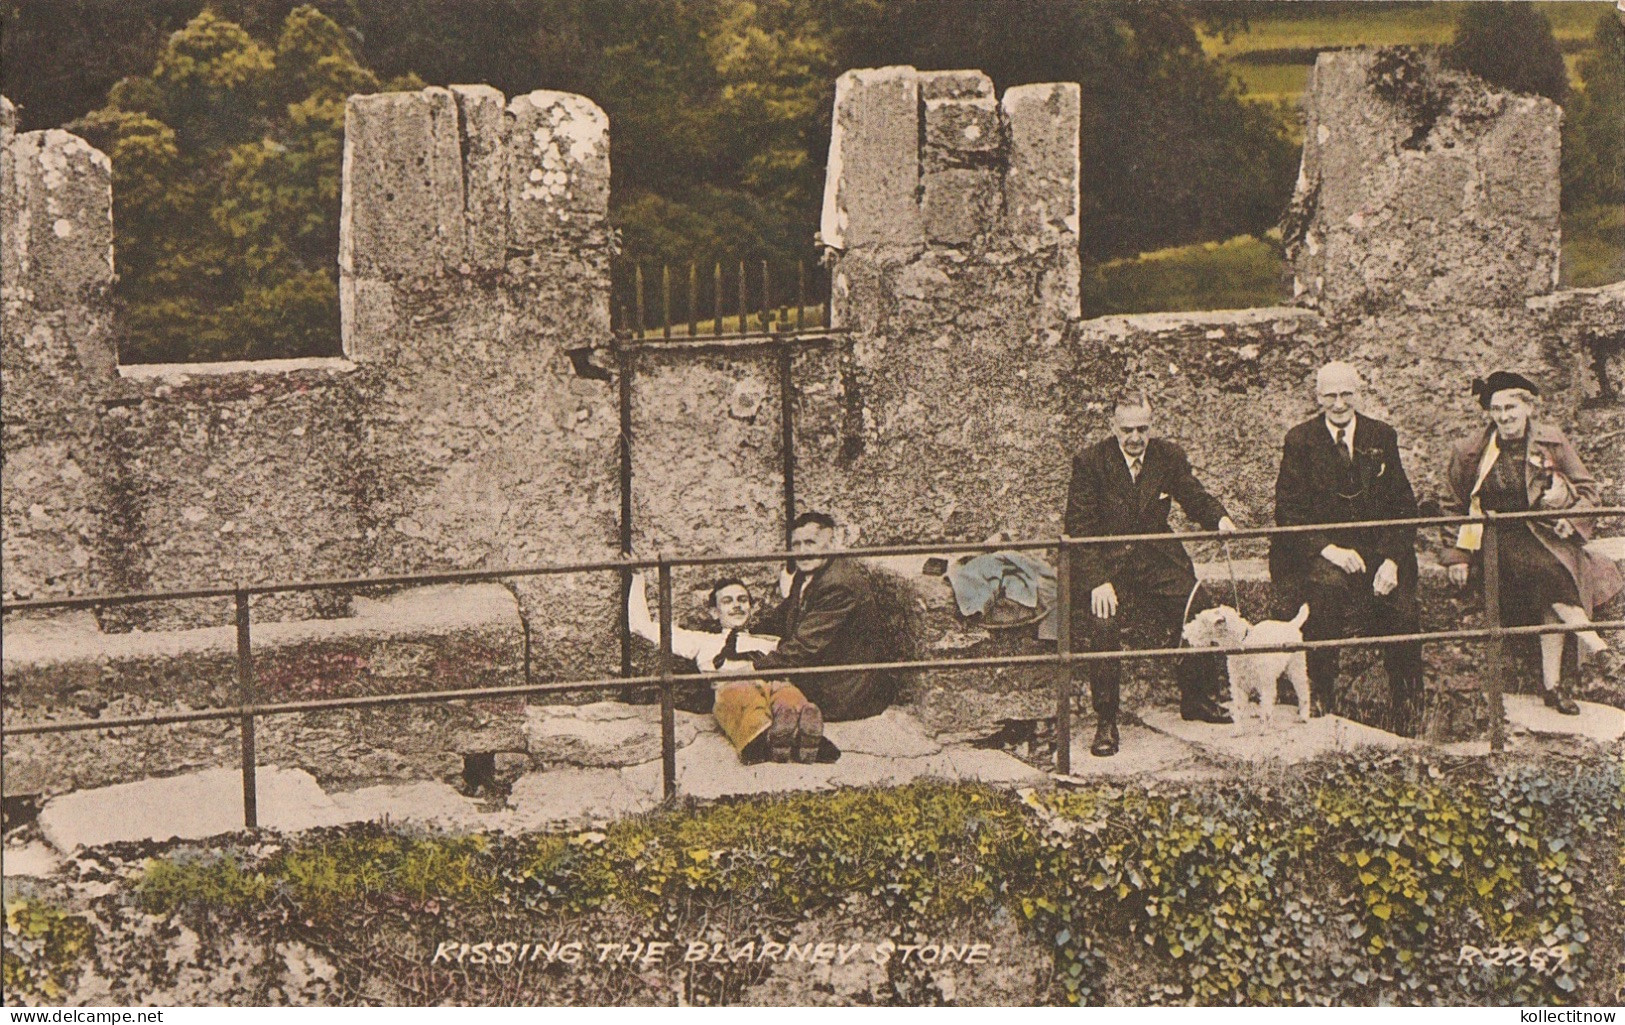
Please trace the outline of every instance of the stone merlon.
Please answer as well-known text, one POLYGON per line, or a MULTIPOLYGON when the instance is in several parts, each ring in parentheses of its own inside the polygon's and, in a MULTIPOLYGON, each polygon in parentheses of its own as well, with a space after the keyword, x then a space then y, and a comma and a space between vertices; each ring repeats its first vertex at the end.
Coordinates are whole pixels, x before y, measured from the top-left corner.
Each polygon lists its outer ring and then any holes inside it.
POLYGON ((1320 54, 1308 84, 1305 147, 1286 238, 1300 302, 1336 310, 1440 310, 1513 304, 1556 287, 1560 250, 1559 217, 1561 108, 1544 98, 1501 92, 1473 76, 1443 68, 1433 52, 1390 48, 1320 54))
POLYGON ((569 93, 538 91, 515 97, 504 106, 501 93, 486 85, 351 97, 347 106, 340 261, 343 271, 368 278, 392 279, 479 268, 500 268, 510 251, 544 248, 560 236, 599 228, 607 215, 609 178, 608 123, 603 111, 587 99, 569 93))
POLYGON ((107 156, 79 137, 57 129, 12 135, 13 112, 8 111, 4 151, 5 222, 0 228, 4 253, 4 287, 9 297, 43 308, 62 307, 94 297, 111 286, 114 274, 111 169, 107 156))
POLYGON ((514 272, 513 261, 572 250, 578 243, 607 252, 609 153, 607 116, 594 103, 578 95, 540 90, 506 100, 499 91, 485 85, 456 85, 413 92, 354 96, 347 102, 339 263, 342 328, 346 354, 368 359, 398 346, 413 318, 414 282, 514 272))
POLYGON ((918 247, 933 244, 959 247, 993 241, 1026 249, 1075 244, 1079 227, 1079 161, 1080 91, 1076 84, 1039 84, 1012 88, 999 102, 992 81, 979 70, 920 72, 907 66, 847 71, 838 81, 820 233, 824 244, 842 250, 871 245, 918 247))

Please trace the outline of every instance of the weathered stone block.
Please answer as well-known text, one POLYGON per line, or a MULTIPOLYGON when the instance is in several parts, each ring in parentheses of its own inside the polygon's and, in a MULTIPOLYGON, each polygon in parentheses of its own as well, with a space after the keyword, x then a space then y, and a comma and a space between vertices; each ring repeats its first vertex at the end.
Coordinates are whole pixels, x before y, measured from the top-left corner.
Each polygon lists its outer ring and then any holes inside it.
POLYGON ((389 279, 431 275, 463 265, 467 258, 464 218, 464 185, 458 105, 451 91, 433 87, 414 93, 394 93, 353 96, 347 102, 339 263, 344 273, 389 279))
POLYGON ((922 217, 928 242, 950 245, 964 245, 989 235, 998 225, 1002 202, 1001 183, 998 174, 991 169, 946 167, 940 170, 927 171, 923 176, 922 217))
POLYGON ((0 96, 0 291, 9 295, 19 275, 18 250, 12 241, 17 237, 19 206, 16 199, 15 168, 14 158, 11 148, 15 137, 16 109, 8 98, 0 96))
POLYGON ((1017 246, 1056 245, 1076 249, 1080 228, 1080 165, 1079 146, 1081 89, 1074 83, 1050 83, 1019 86, 1007 90, 1002 101, 1010 138, 1008 170, 1005 179, 1005 214, 1010 243, 1017 246))
POLYGON ((524 248, 539 246, 566 234, 578 234, 598 227, 607 214, 609 181, 608 118, 591 100, 574 94, 540 90, 513 98, 508 105, 508 163, 509 245, 524 248))
POLYGON ((470 267, 480 270, 499 270, 505 265, 507 242, 507 170, 505 104, 501 92, 487 85, 454 85, 450 88, 456 100, 463 142, 464 218, 467 257, 470 267))
POLYGON ((1548 341, 1549 363, 1566 364, 1567 373, 1555 374, 1548 384, 1562 387, 1564 391, 1584 403, 1600 406, 1620 402, 1625 392, 1625 281, 1595 288, 1565 290, 1527 300, 1526 307, 1540 322, 1540 335, 1548 341))
POLYGON ((923 163, 928 168, 986 162, 1003 147, 1003 133, 999 121, 999 108, 992 81, 983 73, 976 71, 946 71, 920 73, 920 96, 923 107, 923 163))
POLYGON ((12 206, 3 247, 10 251, 13 270, 4 283, 39 309, 51 309, 91 300, 111 286, 113 277, 111 165, 106 156, 77 136, 55 129, 13 136, 9 144, 12 206))
POLYGON ((5 592, 9 596, 44 596, 60 593, 65 587, 88 578, 100 524, 95 482, 77 460, 94 456, 69 438, 35 444, 9 446, 5 452, 4 525, 5 592))
POLYGON ((981 71, 972 69, 949 70, 917 72, 920 101, 928 105, 934 102, 950 100, 971 100, 981 98, 993 98, 995 94, 994 85, 990 77, 981 71))
POLYGON ((842 249, 870 244, 917 245, 924 243, 916 191, 919 185, 919 74, 911 67, 899 66, 847 71, 838 79, 820 234, 825 244, 842 249))
POLYGON ((346 357, 361 361, 382 358, 396 351, 402 339, 402 327, 396 307, 394 286, 382 279, 342 273, 339 285, 341 336, 346 357))
POLYGON ((1310 79, 1305 149, 1287 236, 1299 296, 1332 310, 1437 309, 1508 304, 1555 287, 1559 253, 1559 107, 1545 99, 1497 92, 1477 78, 1442 68, 1435 54, 1392 48, 1321 53, 1310 79))
MULTIPOLYGON (((687 546, 716 552, 770 550, 784 539, 777 363, 770 351, 755 358, 697 358, 692 354, 646 352, 639 357, 633 409, 634 479, 662 480, 661 490, 683 498, 670 503, 635 488, 635 549, 643 552, 687 546), (735 400, 746 395, 750 399, 739 406, 735 400)), ((765 578, 765 566, 741 567, 754 587, 765 578)))
MULTIPOLYGON (((539 766, 622 767, 647 763, 661 757, 661 730, 659 705, 628 705, 608 701, 578 706, 540 706, 530 709, 526 727, 526 747, 533 762, 539 766)), ((692 743, 705 721, 704 717, 682 712, 675 721, 675 738, 678 748, 692 743)))

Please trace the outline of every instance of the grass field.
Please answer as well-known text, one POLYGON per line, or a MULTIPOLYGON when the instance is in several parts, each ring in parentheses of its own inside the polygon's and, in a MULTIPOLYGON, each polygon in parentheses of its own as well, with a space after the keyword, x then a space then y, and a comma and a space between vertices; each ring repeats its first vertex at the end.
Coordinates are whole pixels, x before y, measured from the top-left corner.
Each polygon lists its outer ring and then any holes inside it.
POLYGON ((1575 212, 1564 216, 1561 283, 1565 287, 1593 287, 1625 279, 1625 205, 1614 204, 1575 212))
MULTIPOLYGON (((1318 15, 1254 19, 1248 30, 1227 40, 1219 37, 1204 37, 1204 48, 1211 54, 1230 58, 1248 51, 1374 45, 1446 43, 1452 40, 1454 24, 1464 3, 1452 2, 1431 3, 1424 7, 1402 7, 1379 2, 1363 3, 1357 16, 1347 13, 1345 5, 1317 3, 1313 0, 1305 0, 1294 8, 1323 8, 1326 13, 1318 15)), ((1547 15, 1559 44, 1589 39, 1599 18, 1611 16, 1611 5, 1605 2, 1547 2, 1538 6, 1547 15)))
MULTIPOLYGON (((1224 59, 1246 87, 1249 98, 1263 102, 1295 105, 1302 94, 1315 50, 1358 45, 1449 44, 1462 3, 1442 2, 1420 7, 1402 7, 1380 2, 1363 3, 1361 11, 1350 12, 1345 5, 1306 0, 1294 7, 1319 9, 1324 13, 1254 19, 1247 30, 1228 39, 1212 36, 1203 39, 1206 52, 1224 59)), ((1610 4, 1599 2, 1548 2, 1539 5, 1550 21, 1559 44, 1563 49, 1571 82, 1578 84, 1577 65, 1600 17, 1612 17, 1610 4)))
POLYGON ((1291 297, 1282 257, 1276 243, 1244 235, 1221 243, 1205 243, 1171 248, 1102 264, 1084 275, 1081 296, 1085 318, 1111 314, 1231 309, 1279 305, 1291 297))
MULTIPOLYGON (((1084 274, 1082 300, 1086 317, 1116 314, 1248 308, 1290 302, 1290 283, 1277 242, 1244 236, 1219 243, 1207 243, 1171 248, 1103 264, 1084 274)), ((1563 219, 1562 287, 1591 287, 1625 279, 1625 205, 1618 204, 1565 215, 1563 219)))

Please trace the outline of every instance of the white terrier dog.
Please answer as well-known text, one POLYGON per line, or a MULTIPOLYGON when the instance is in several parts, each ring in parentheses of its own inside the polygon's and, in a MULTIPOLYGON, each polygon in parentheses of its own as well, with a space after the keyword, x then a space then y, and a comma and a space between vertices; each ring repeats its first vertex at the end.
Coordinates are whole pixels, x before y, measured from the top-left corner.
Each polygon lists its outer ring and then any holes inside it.
MULTIPOLYGON (((1259 695, 1254 716, 1265 717, 1266 709, 1278 703, 1278 680, 1285 675, 1296 693, 1300 722, 1310 718, 1309 687, 1305 652, 1299 651, 1227 656, 1227 662, 1230 685, 1232 714, 1239 718, 1254 692, 1259 695)), ((1193 647, 1256 647, 1302 642, 1301 629, 1309 614, 1309 606, 1305 603, 1291 621, 1268 620, 1252 625, 1233 608, 1223 605, 1201 612, 1185 625, 1182 636, 1193 647)))

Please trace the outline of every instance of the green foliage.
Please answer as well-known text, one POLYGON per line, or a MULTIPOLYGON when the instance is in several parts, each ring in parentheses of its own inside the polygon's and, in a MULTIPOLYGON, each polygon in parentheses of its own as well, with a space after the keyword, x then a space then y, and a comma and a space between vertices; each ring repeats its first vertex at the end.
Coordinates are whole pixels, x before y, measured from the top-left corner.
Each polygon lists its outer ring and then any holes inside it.
POLYGON ((337 241, 345 98, 352 92, 377 90, 378 78, 355 60, 343 29, 310 6, 288 13, 274 49, 258 42, 239 26, 206 9, 171 38, 147 76, 122 79, 110 92, 108 105, 72 126, 113 158, 120 294, 127 306, 128 343, 120 354, 125 362, 258 358, 331 354, 337 349, 337 241))
POLYGON ((407 837, 375 827, 328 833, 289 847, 249 874, 228 860, 152 863, 140 885, 142 903, 153 910, 197 913, 200 906, 251 915, 287 900, 300 917, 327 922, 337 933, 380 908, 405 906, 452 923, 512 913, 533 924, 596 914, 644 920, 663 937, 695 936, 703 923, 727 918, 741 934, 785 935, 799 923, 862 897, 881 910, 892 935, 926 935, 948 923, 987 921, 1012 912, 1054 949, 1056 999, 1080 1004, 1124 997, 1107 976, 1132 972, 1135 1000, 1148 1003, 1251 1004, 1563 1004, 1607 993, 1618 972, 1604 941, 1623 925, 1612 891, 1624 873, 1625 764, 1616 756, 1563 762, 1558 768, 1395 758, 1328 760, 1294 775, 1175 790, 1104 785, 1015 796, 978 786, 920 783, 903 788, 765 797, 625 820, 599 831, 500 838, 407 837), (1568 959, 1554 970, 1477 963, 1460 956, 1466 946, 1561 949, 1568 959))
POLYGON ((1566 212, 1563 216, 1562 285, 1577 288, 1594 287, 1625 279, 1625 204, 1613 203, 1566 212))
POLYGON ((1163 999, 1204 1003, 1565 1003, 1599 967, 1610 970, 1607 952, 1589 953, 1590 927, 1577 899, 1598 868, 1592 851, 1618 851, 1625 799, 1619 760, 1556 775, 1518 768, 1484 781, 1452 780, 1436 766, 1390 760, 1329 762, 1319 774, 1283 788, 1172 798, 1130 792, 1061 794, 1031 800, 1049 824, 1042 878, 1056 882, 1053 892, 1023 900, 1022 912, 1056 942, 1059 973, 1070 999, 1084 1003, 1098 997, 1102 937, 1126 934, 1143 942, 1165 967, 1189 966, 1163 975, 1163 999), (1564 969, 1551 973, 1462 962, 1462 945, 1490 948, 1499 944, 1562 947, 1571 957, 1564 969))
POLYGON ((149 860, 137 886, 137 897, 143 908, 162 913, 170 913, 187 906, 242 908, 264 899, 271 893, 271 885, 262 871, 246 872, 235 858, 227 856, 174 861, 159 859, 149 860))
POLYGON ((1541 95, 1562 104, 1568 88, 1567 72, 1548 18, 1528 2, 1502 2, 1466 5, 1457 24, 1454 42, 1446 51, 1446 59, 1451 65, 1477 75, 1493 85, 1516 92, 1541 95))
POLYGON ((149 861, 137 885, 138 900, 145 909, 168 914, 187 908, 248 910, 273 899, 292 899, 306 917, 326 919, 348 907, 385 895, 419 904, 436 899, 472 899, 490 895, 494 886, 492 871, 479 860, 488 843, 483 837, 445 838, 404 836, 371 831, 326 842, 318 841, 285 851, 250 873, 231 856, 149 861))
POLYGON ((1564 209, 1577 210, 1597 204, 1618 204, 1625 195, 1625 117, 1625 25, 1611 18, 1598 21, 1593 39, 1594 48, 1579 61, 1578 70, 1585 87, 1575 92, 1566 111, 1563 146, 1564 209))
POLYGON ((0 972, 7 997, 14 994, 48 1003, 57 1003, 76 974, 79 961, 91 948, 92 930, 84 918, 33 899, 22 899, 6 905, 4 917, 4 950, 0 957, 0 972))

